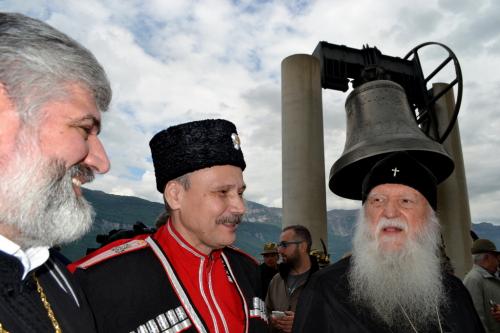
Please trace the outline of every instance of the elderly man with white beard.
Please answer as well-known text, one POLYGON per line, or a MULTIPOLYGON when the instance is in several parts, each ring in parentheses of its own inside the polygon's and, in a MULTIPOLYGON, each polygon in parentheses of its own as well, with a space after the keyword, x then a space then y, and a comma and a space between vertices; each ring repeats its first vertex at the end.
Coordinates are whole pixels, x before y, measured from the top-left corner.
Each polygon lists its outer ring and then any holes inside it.
POLYGON ((66 243, 81 237, 90 227, 93 219, 92 208, 81 195, 81 185, 92 180, 95 173, 105 173, 109 168, 109 161, 99 138, 101 112, 107 110, 111 97, 111 88, 103 68, 89 51, 67 36, 42 22, 19 14, 0 13, 0 308, 0 332, 22 333, 29 332, 95 332, 95 325, 84 296, 56 254, 48 248, 66 243))
POLYGON ((389 155, 374 165, 364 179, 362 185, 362 197, 363 207, 357 222, 353 242, 352 258, 346 258, 314 274, 300 298, 293 329, 294 333, 319 332, 325 333, 402 332, 420 333, 425 332, 485 332, 472 303, 471 297, 459 279, 444 272, 441 266, 439 250, 440 234, 439 224, 435 213, 437 202, 437 181, 431 171, 406 152, 397 152, 389 155))

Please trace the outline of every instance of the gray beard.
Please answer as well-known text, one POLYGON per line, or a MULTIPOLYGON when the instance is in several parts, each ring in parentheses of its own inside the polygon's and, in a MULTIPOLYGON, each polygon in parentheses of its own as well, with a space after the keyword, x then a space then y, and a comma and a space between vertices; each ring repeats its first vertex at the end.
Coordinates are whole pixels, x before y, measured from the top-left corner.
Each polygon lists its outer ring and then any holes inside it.
POLYGON ((77 197, 73 189, 72 177, 77 174, 83 174, 86 179, 90 181, 93 177, 92 170, 81 166, 73 166, 67 171, 63 162, 55 160, 49 161, 42 156, 36 144, 27 142, 23 145, 19 145, 11 158, 0 161, 2 172, 0 176, 0 222, 13 227, 19 234, 12 240, 25 249, 32 247, 61 245, 78 239, 90 229, 94 216, 94 211, 88 202, 82 197, 77 197))
POLYGON ((356 304, 361 304, 373 310, 373 314, 384 322, 390 327, 403 330, 413 331, 406 316, 402 313, 401 306, 405 310, 413 325, 419 330, 424 330, 430 326, 437 325, 437 310, 441 306, 445 306, 446 299, 443 286, 438 246, 440 238, 439 223, 433 211, 428 219, 428 222, 415 240, 409 239, 401 250, 390 252, 380 249, 377 239, 371 233, 362 210, 356 225, 353 243, 352 265, 348 275, 352 301, 356 304))

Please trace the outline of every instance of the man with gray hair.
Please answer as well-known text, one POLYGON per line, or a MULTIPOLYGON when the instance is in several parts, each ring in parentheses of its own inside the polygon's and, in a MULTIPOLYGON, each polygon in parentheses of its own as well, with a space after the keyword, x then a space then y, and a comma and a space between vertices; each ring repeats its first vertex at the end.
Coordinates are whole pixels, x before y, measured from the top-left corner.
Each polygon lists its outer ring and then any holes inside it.
POLYGON ((406 152, 397 152, 388 155, 375 164, 365 176, 360 189, 363 205, 356 227, 353 243, 352 257, 344 259, 314 274, 303 292, 299 301, 292 332, 330 332, 355 333, 374 332, 380 333, 411 332, 485 332, 475 311, 469 294, 459 279, 442 271, 439 249, 440 240, 439 224, 435 214, 437 203, 437 179, 430 170, 406 152))
POLYGON ((473 242, 471 250, 473 258, 474 264, 472 268, 467 274, 464 279, 464 284, 470 293, 478 314, 485 328, 488 333, 495 333, 500 332, 500 280, 495 274, 498 268, 500 252, 498 252, 494 243, 487 239, 478 239, 473 242))
POLYGON ((111 97, 111 88, 104 70, 91 53, 71 38, 42 22, 20 14, 0 13, 0 279, 0 332, 95 332, 95 326, 81 291, 54 252, 48 249, 72 241, 82 236, 90 227, 93 219, 93 209, 82 196, 80 185, 92 181, 95 173, 106 173, 109 168, 109 161, 99 138, 101 112, 107 110, 111 97))

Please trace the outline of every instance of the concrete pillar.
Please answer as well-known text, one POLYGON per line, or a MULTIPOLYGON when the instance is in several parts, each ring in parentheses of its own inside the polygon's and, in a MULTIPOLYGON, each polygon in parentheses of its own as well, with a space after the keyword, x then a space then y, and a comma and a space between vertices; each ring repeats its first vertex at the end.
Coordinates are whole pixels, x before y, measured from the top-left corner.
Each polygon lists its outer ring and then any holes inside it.
POLYGON ((282 73, 282 159, 283 227, 295 224, 305 225, 311 233, 313 241, 312 249, 321 249, 320 237, 327 245, 327 230, 324 149, 322 106, 322 91, 320 77, 320 67, 319 60, 313 56, 304 54, 290 55, 283 60, 281 65, 282 73))
MULTIPOLYGON (((441 224, 446 253, 451 260, 456 275, 462 279, 472 266, 472 259, 470 251, 471 245, 470 229, 471 227, 471 218, 465 172, 458 121, 454 128, 443 144, 446 149, 453 159, 455 164, 455 170, 446 181, 439 185, 438 190, 438 216, 441 224)), ((455 106, 455 102, 453 90, 450 90, 442 97, 437 102, 434 108, 437 119, 438 127, 442 133, 448 124, 455 106)), ((437 83, 433 85, 433 94, 436 95, 447 86, 443 83, 437 83)))

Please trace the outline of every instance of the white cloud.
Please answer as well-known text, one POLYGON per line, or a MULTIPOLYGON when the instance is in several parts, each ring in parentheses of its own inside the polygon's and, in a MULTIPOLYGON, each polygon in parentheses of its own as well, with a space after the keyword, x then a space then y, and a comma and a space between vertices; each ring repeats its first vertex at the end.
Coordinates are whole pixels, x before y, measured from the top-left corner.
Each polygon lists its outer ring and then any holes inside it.
MULTIPOLYGON (((320 40, 357 48, 365 44, 376 46, 385 54, 402 57, 415 46, 431 39, 451 46, 461 61, 465 85, 463 104, 459 119, 467 176, 472 214, 474 218, 498 216, 500 158, 496 157, 500 142, 498 134, 500 120, 497 103, 500 84, 495 69, 500 67, 500 26, 496 24, 500 11, 499 5, 494 0, 484 1, 480 7, 474 1, 424 0, 417 5, 394 0, 374 3, 368 0, 350 1, 319 0, 315 1, 236 1, 216 0, 210 1, 138 0, 40 1, 34 2, 6 0, 1 2, 3 10, 20 12, 45 20, 87 46, 106 68, 114 89, 112 109, 104 117, 103 140, 112 161, 112 170, 94 182, 90 187, 117 194, 135 195, 160 202, 162 197, 156 190, 148 143, 154 133, 173 124, 203 118, 221 117, 230 119, 238 126, 248 167, 244 174, 248 185, 247 198, 271 206, 281 206, 281 101, 280 64, 285 57, 298 53, 312 53, 320 40)), ((326 181, 331 166, 342 153, 345 140, 345 93, 323 91, 326 181)), ((328 208, 356 208, 360 203, 337 197, 327 190, 328 208)), ((435 65, 431 55, 427 64, 435 65)))

